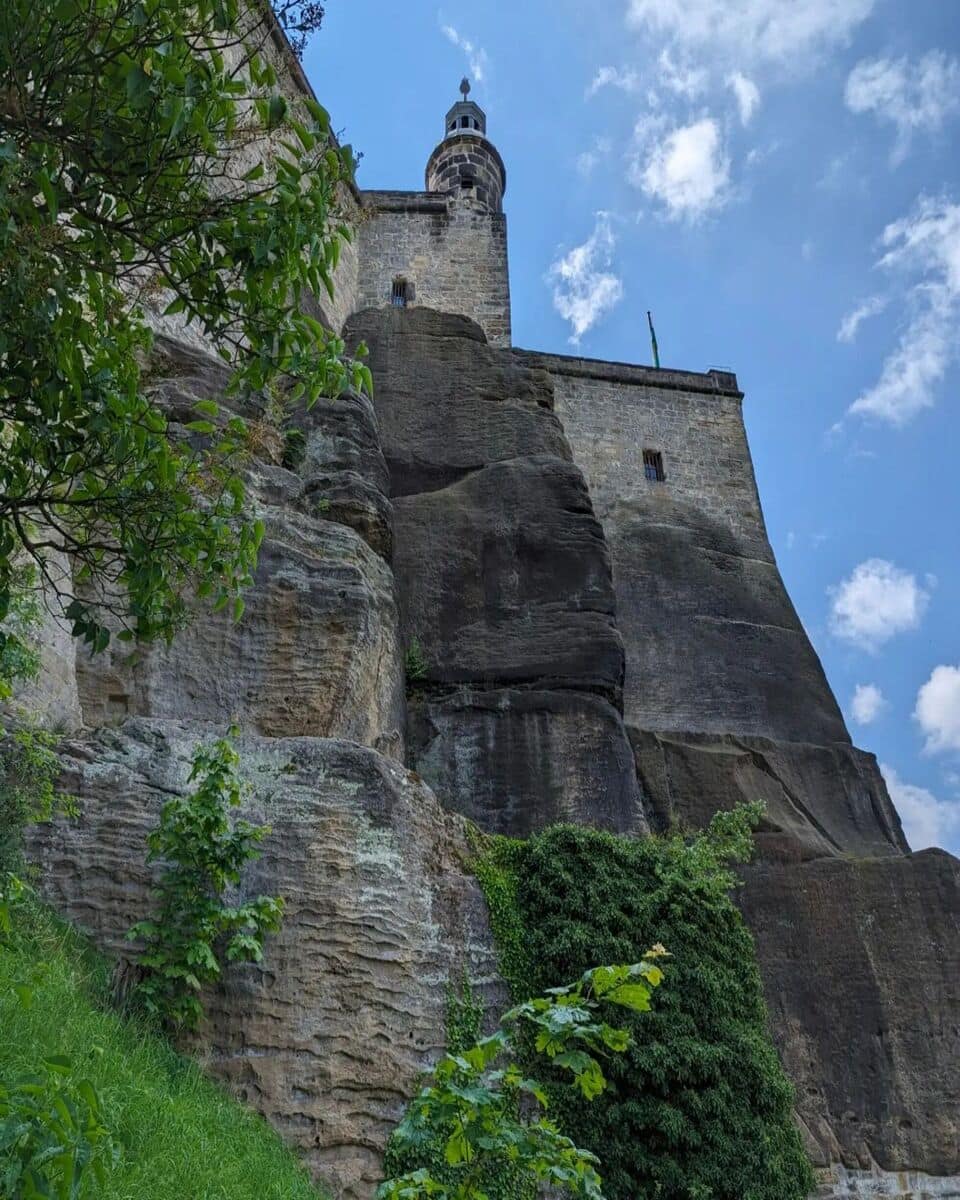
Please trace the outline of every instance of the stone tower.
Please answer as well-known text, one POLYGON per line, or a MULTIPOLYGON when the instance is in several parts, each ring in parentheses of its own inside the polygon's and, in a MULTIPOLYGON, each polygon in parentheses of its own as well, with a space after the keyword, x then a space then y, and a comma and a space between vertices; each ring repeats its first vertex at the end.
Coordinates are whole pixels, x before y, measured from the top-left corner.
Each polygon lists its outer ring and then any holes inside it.
POLYGON ((479 324, 491 345, 505 347, 512 344, 506 220, 501 207, 507 176, 501 156, 487 136, 487 117, 478 104, 468 98, 470 87, 465 79, 461 85, 462 98, 449 109, 444 122, 444 136, 427 160, 425 192, 365 191, 360 196, 367 215, 359 229, 358 248, 357 308, 422 307, 468 316, 479 324))
POLYGON ((506 185, 506 171, 500 154, 486 136, 486 115, 476 103, 468 99, 470 86, 465 78, 461 85, 462 100, 449 109, 445 122, 445 135, 431 155, 426 168, 426 184, 428 192, 442 192, 462 202, 471 203, 486 212, 497 213, 502 212, 502 200, 506 185))

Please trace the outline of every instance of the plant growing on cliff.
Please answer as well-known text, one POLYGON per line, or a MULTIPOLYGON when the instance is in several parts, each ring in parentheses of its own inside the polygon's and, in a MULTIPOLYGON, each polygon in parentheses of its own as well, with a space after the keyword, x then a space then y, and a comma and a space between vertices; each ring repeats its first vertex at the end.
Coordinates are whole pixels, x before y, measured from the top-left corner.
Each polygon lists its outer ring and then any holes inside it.
POLYGON ((176 1027, 195 1028, 204 1015, 200 991, 222 975, 221 953, 228 962, 262 961, 264 935, 279 930, 284 906, 283 898, 262 895, 235 905, 225 903, 226 889, 239 886, 245 865, 260 856, 257 847, 270 831, 268 826, 255 826, 241 819, 231 824, 228 811, 241 803, 242 785, 236 768, 240 757, 226 737, 196 751, 188 781, 198 784, 192 793, 172 799, 163 806, 159 826, 148 835, 148 862, 161 861, 164 865, 154 892, 159 902, 155 917, 137 923, 127 935, 145 945, 137 960, 145 975, 137 990, 147 1012, 176 1027))
POLYGON ((25 725, 12 732, 0 733, 0 879, 5 871, 16 871, 21 865, 21 844, 24 827, 31 822, 49 820, 55 811, 73 812, 74 798, 57 792, 56 783, 61 770, 59 758, 55 752, 56 738, 47 731, 25 725))
POLYGON ((507 954, 508 979, 515 998, 535 993, 571 976, 596 959, 627 961, 657 938, 672 950, 670 984, 651 1013, 630 1022, 631 1046, 609 1064, 610 1089, 591 1104, 547 1080, 558 1126, 597 1156, 610 1200, 805 1200, 814 1182, 792 1114, 793 1093, 768 1035, 767 1018, 752 939, 729 893, 739 883, 732 866, 751 857, 760 804, 716 814, 708 829, 690 837, 628 838, 575 826, 554 826, 525 842, 480 838, 477 876, 490 900, 495 935, 507 954))
POLYGON ((556 1070, 572 1077, 572 1087, 589 1102, 607 1087, 599 1058, 625 1052, 631 1041, 628 1031, 609 1025, 602 1015, 602 1006, 612 1004, 636 1012, 649 1011, 651 995, 664 976, 654 960, 667 953, 658 945, 636 964, 591 968, 573 985, 551 989, 546 995, 520 1004, 502 1017, 499 1031, 468 1048, 446 1054, 434 1069, 432 1079, 412 1102, 394 1137, 400 1148, 415 1157, 442 1145, 445 1170, 422 1166, 383 1183, 377 1193, 378 1200, 420 1200, 423 1196, 446 1200, 487 1200, 491 1180, 506 1168, 514 1180, 594 1200, 603 1200, 596 1156, 579 1148, 544 1115, 549 1103, 544 1087, 510 1060, 525 1041, 556 1070))
MULTIPOLYGON (((331 293, 340 247, 350 233, 338 215, 338 188, 353 175, 353 153, 335 144, 326 112, 309 97, 288 104, 270 60, 276 24, 269 6, 232 0, 5 0, 0 7, 0 454, 0 671, 8 684, 26 646, 8 619, 22 589, 22 563, 34 566, 38 583, 92 650, 104 649, 114 630, 127 639, 170 638, 184 622, 192 593, 240 613, 264 529, 246 514, 240 474, 246 426, 206 397, 174 425, 150 396, 143 370, 152 348, 145 315, 151 306, 192 326, 233 369, 230 393, 245 394, 279 386, 290 403, 370 384, 367 367, 344 357, 344 345, 305 310, 309 294, 331 293)), ((280 3, 280 17, 296 36, 316 27, 319 5, 280 3)))

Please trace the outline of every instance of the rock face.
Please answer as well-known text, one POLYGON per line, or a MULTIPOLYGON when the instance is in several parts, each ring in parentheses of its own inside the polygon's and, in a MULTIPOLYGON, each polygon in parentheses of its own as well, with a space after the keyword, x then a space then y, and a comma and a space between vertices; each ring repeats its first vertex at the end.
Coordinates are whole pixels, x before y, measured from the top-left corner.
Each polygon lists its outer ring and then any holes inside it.
POLYGON ((956 1018, 960 1005, 960 862, 942 850, 879 859, 827 858, 795 864, 762 864, 750 869, 740 903, 756 938, 775 1038, 785 1065, 797 1087, 799 1116, 815 1163, 840 1163, 857 1175, 922 1168, 925 1175, 947 1177, 940 1192, 936 1181, 916 1183, 916 1196, 960 1194, 960 1071, 960 1031, 956 1018))
MULTIPOLYGON (((816 655, 787 596, 766 537, 733 376, 638 369, 493 348, 473 321, 421 308, 359 312, 344 337, 369 343, 377 397, 322 402, 285 428, 252 400, 239 407, 256 435, 246 481, 268 531, 242 623, 206 614, 168 649, 77 659, 61 633, 51 638, 36 708, 89 731, 65 746, 66 787, 81 798, 81 819, 32 832, 48 896, 113 952, 149 902, 143 841, 164 797, 183 788, 193 747, 238 719, 250 817, 275 829, 245 888, 285 894, 289 914, 261 969, 234 970, 210 999, 210 1021, 198 1046, 213 1072, 267 1115, 338 1198, 371 1200, 388 1134, 416 1080, 444 1045, 445 988, 465 971, 499 1005, 484 907, 466 868, 461 813, 489 830, 522 836, 562 819, 629 833, 703 824, 716 810, 759 797, 767 804, 758 864, 748 870, 740 901, 757 943, 775 1040, 798 1089, 798 1113, 827 1199, 880 1196, 960 1197, 960 886, 958 861, 938 852, 911 855, 873 757, 853 747, 816 655)), ((175 427, 189 421, 196 398, 223 396, 225 370, 200 349, 159 338, 154 386, 175 427)))
POLYGON ((674 734, 630 730, 641 786, 654 823, 662 829, 677 821, 690 828, 705 825, 716 810, 761 799, 766 807, 765 825, 758 838, 765 859, 803 859, 848 853, 877 856, 897 855, 907 849, 898 818, 885 789, 877 786, 878 774, 875 757, 843 744, 785 743, 758 737, 696 733, 674 734), (829 796, 830 805, 816 803, 829 796))
MULTIPOLYGON (((196 1042, 207 1068, 266 1116, 336 1197, 369 1200, 375 1189, 386 1142, 421 1074, 444 1048, 447 989, 465 973, 492 997, 498 995, 486 913, 479 890, 462 865, 466 848, 459 820, 444 813, 429 789, 399 765, 355 743, 309 738, 263 738, 250 735, 239 741, 242 774, 250 786, 242 815, 273 826, 260 859, 245 872, 244 895, 282 894, 288 904, 282 930, 268 941, 264 965, 230 969, 208 1000, 209 1021, 196 1042)), ((65 747, 63 784, 79 800, 79 819, 34 828, 29 852, 42 869, 47 895, 64 915, 88 930, 109 953, 130 953, 124 935, 131 923, 150 913, 150 875, 144 864, 144 840, 169 795, 186 790, 191 754, 199 741, 224 731, 191 723, 133 718, 120 727, 65 747)))
POLYGON ((350 321, 344 334, 350 342, 365 340, 376 379, 376 409, 393 493, 394 565, 404 639, 423 659, 409 707, 410 761, 450 806, 492 831, 525 833, 554 821, 570 818, 624 831, 645 829, 646 823, 622 718, 623 647, 614 618, 615 601, 606 545, 584 482, 552 408, 552 387, 546 372, 521 365, 511 353, 489 347, 480 328, 468 319, 417 308, 363 311, 350 321))
MULTIPOLYGON (((388 478, 370 400, 348 395, 337 401, 321 401, 293 425, 302 435, 302 452, 294 470, 282 467, 283 436, 266 414, 249 404, 240 410, 252 430, 255 456, 247 472, 248 491, 267 527, 254 583, 247 593, 244 619, 236 624, 228 613, 205 613, 183 631, 169 648, 157 645, 130 654, 120 642, 98 657, 79 654, 77 681, 84 723, 94 727, 135 715, 207 721, 238 720, 245 728, 271 736, 344 737, 402 754, 403 670, 393 576, 386 560, 390 547, 390 504, 385 494, 388 478)), ((188 346, 162 338, 154 364, 156 398, 175 425, 193 419, 196 399, 213 398, 223 403, 228 374, 220 362, 188 346)))

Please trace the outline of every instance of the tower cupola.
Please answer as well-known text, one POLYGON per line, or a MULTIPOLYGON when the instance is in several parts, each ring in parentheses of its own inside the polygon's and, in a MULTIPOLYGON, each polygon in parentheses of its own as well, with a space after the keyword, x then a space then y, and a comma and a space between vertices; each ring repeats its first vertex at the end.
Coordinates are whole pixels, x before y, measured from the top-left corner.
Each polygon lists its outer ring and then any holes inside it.
POLYGON ((453 105, 446 115, 444 136, 431 155, 426 168, 426 186, 428 191, 442 193, 490 212, 500 212, 506 184, 506 171, 499 153, 486 136, 486 115, 477 103, 469 99, 470 83, 465 77, 460 86, 462 99, 453 105))

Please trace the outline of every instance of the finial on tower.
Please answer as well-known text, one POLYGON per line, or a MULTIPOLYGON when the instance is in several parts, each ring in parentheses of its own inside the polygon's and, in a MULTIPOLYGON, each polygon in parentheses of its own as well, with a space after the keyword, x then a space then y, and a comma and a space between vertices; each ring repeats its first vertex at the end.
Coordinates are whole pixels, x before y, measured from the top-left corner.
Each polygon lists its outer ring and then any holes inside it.
POLYGON ((469 79, 465 76, 461 81, 459 88, 465 102, 471 90, 471 85, 469 79))

